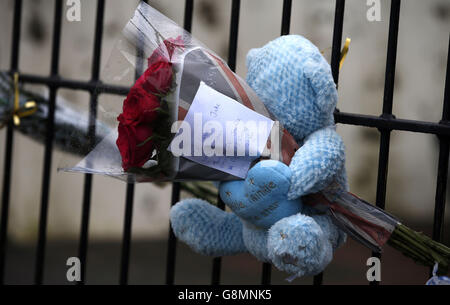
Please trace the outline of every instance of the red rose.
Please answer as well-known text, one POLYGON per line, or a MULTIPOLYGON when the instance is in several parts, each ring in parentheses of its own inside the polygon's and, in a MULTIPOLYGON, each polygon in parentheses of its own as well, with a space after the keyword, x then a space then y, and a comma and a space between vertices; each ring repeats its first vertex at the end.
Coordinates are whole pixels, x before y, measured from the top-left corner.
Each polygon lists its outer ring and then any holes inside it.
POLYGON ((118 128, 118 138, 116 142, 122 157, 122 166, 125 171, 133 167, 141 167, 151 158, 153 151, 157 145, 153 139, 152 139, 155 121, 159 112, 155 110, 160 107, 160 96, 168 94, 172 84, 173 74, 172 65, 170 61, 176 47, 183 47, 183 41, 180 36, 176 39, 169 39, 164 41, 153 53, 148 59, 148 68, 139 78, 131 89, 123 103, 123 113, 118 116, 119 125, 118 128))
POLYGON ((163 45, 162 43, 158 48, 154 50, 152 54, 148 59, 148 65, 149 67, 153 65, 154 63, 159 62, 170 62, 173 54, 176 47, 183 48, 184 46, 184 42, 181 36, 181 35, 176 38, 177 39, 170 38, 163 41, 163 45))
POLYGON ((118 138, 116 142, 122 157, 122 166, 125 171, 132 167, 141 167, 151 156, 154 146, 153 141, 149 140, 153 133, 152 123, 156 118, 158 114, 156 110, 160 105, 159 98, 147 92, 142 86, 136 84, 131 89, 123 104, 123 113, 118 116, 119 125, 118 130, 118 138))
POLYGON ((154 63, 163 62, 169 62, 169 59, 166 57, 168 56, 160 47, 156 49, 155 49, 150 57, 147 59, 148 67, 152 66, 154 63))
POLYGON ((123 103, 122 124, 132 124, 142 122, 151 123, 157 116, 156 108, 160 107, 160 102, 158 98, 154 95, 149 93, 140 85, 135 84, 132 88, 123 103))
POLYGON ((168 93, 170 89, 172 84, 173 72, 171 63, 163 60, 155 62, 142 74, 136 82, 135 86, 141 86, 150 93, 164 95, 168 93))
MULTIPOLYGON (((119 135, 116 144, 118 147, 122 157, 122 166, 125 171, 132 167, 142 167, 146 161, 150 159, 154 146, 153 141, 148 139, 153 135, 153 130, 148 123, 128 124, 119 123, 118 130, 119 135)), ((119 115, 119 122, 121 117, 123 115, 119 115)))
POLYGON ((169 59, 171 59, 172 56, 176 47, 180 48, 184 48, 184 42, 181 36, 180 34, 176 39, 171 38, 164 40, 164 44, 166 47, 169 55, 169 59))

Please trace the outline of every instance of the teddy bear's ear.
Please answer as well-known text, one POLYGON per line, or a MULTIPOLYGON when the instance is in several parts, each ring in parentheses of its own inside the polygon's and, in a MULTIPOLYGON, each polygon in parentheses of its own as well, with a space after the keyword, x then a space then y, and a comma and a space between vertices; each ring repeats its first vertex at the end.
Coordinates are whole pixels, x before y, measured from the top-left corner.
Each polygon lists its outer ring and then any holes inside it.
POLYGON ((308 78, 311 85, 316 95, 315 103, 323 113, 328 114, 332 114, 336 106, 338 97, 336 87, 332 75, 330 66, 323 56, 318 52, 306 61, 304 68, 304 75, 308 78))
POLYGON ((253 48, 249 50, 246 57, 246 67, 248 68, 252 66, 252 64, 256 57, 259 49, 257 48, 253 48))
POLYGON ((265 47, 261 47, 263 48, 253 48, 248 51, 246 58, 246 65, 248 72, 246 78, 247 83, 251 84, 252 83, 256 81, 260 80, 260 73, 266 68, 266 64, 264 62, 268 59, 263 55, 266 51, 265 47))

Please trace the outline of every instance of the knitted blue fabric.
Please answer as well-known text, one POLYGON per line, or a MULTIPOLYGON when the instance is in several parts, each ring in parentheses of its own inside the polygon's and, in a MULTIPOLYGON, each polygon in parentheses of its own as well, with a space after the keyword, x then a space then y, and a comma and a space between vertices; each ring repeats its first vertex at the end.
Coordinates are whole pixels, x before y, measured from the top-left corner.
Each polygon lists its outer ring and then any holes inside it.
POLYGON ((247 64, 248 70, 246 81, 255 91, 266 106, 293 136, 299 141, 308 135, 322 127, 333 125, 333 113, 337 100, 337 93, 329 65, 316 47, 304 37, 295 35, 287 35, 274 40, 261 48, 250 50, 247 56, 247 64))
POLYGON ((306 275, 315 275, 321 272, 332 259, 332 247, 327 234, 313 218, 302 214, 298 214, 284 218, 271 227, 269 231, 267 247, 269 249, 269 256, 272 262, 277 268, 299 277, 306 275))
POLYGON ((220 183, 219 190, 222 199, 233 212, 225 212, 200 199, 189 199, 179 202, 172 208, 170 218, 175 235, 197 252, 215 256, 249 252, 262 261, 271 262, 279 269, 287 272, 294 277, 319 274, 332 259, 333 251, 345 241, 346 235, 336 227, 328 216, 302 204, 301 196, 333 187, 348 189, 345 171, 345 152, 342 140, 335 130, 333 113, 337 100, 337 93, 329 65, 314 45, 302 36, 289 35, 280 37, 260 48, 250 50, 247 57, 248 74, 247 81, 268 108, 294 137, 301 146, 295 154, 289 166, 273 160, 262 161, 251 168, 245 180, 220 183))
POLYGON ((226 213, 218 208, 203 200, 193 198, 184 200, 173 207, 170 212, 170 217, 173 231, 177 238, 186 242, 190 245, 193 250, 204 255, 216 256, 231 255, 244 252, 247 250, 244 244, 242 234, 242 223, 236 215, 232 213, 226 213))

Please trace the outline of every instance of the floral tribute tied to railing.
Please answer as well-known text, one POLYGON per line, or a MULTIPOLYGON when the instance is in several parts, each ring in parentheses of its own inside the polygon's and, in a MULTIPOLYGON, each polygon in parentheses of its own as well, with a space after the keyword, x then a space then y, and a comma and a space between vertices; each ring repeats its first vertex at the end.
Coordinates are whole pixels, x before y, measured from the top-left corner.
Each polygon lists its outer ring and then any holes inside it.
MULTIPOLYGON (((239 173, 219 170, 221 158, 215 161, 215 168, 202 164, 203 156, 198 156, 192 150, 192 157, 179 152, 185 152, 191 148, 182 143, 172 142, 175 131, 190 127, 182 123, 187 115, 191 105, 200 96, 197 92, 199 87, 223 99, 227 98, 246 109, 250 109, 267 119, 269 125, 275 119, 255 93, 239 76, 232 72, 220 57, 197 41, 187 32, 145 3, 141 3, 132 18, 125 27, 107 64, 106 71, 119 69, 121 74, 116 73, 111 79, 127 81, 137 75, 137 79, 125 99, 119 103, 109 101, 107 106, 99 107, 100 111, 97 121, 103 125, 110 126, 110 133, 99 143, 75 167, 64 164, 60 169, 66 171, 103 174, 131 182, 179 181, 184 180, 213 180, 218 181, 238 179, 239 173)), ((294 138, 280 125, 270 140, 267 135, 259 144, 258 151, 254 156, 234 157, 232 161, 247 166, 240 171, 245 172, 253 161, 272 150, 272 157, 288 163, 298 146, 294 138), (280 142, 271 147, 271 139, 280 142)), ((207 140, 203 138, 198 141, 192 141, 193 149, 207 140)), ((212 113, 216 104, 211 103, 212 113)), ((219 145, 213 149, 219 152, 219 145)))

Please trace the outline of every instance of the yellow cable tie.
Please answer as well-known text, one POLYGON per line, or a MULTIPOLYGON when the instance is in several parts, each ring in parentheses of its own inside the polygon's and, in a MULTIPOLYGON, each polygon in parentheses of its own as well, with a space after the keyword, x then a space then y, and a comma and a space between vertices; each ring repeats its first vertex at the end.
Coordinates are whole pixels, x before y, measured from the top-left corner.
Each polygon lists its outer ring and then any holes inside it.
POLYGON ((344 61, 348 52, 351 39, 347 37, 343 48, 342 49, 340 58, 339 69, 341 69, 344 61))
POLYGON ((15 72, 13 77, 14 93, 14 100, 13 117, 13 121, 16 126, 20 126, 20 118, 22 118, 31 115, 36 112, 38 107, 36 102, 34 101, 27 101, 22 108, 20 106, 19 83, 19 73, 15 72))

